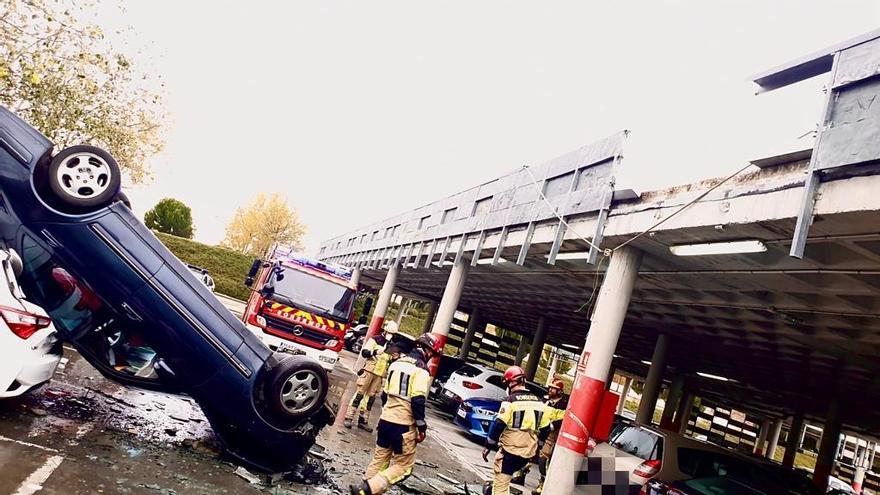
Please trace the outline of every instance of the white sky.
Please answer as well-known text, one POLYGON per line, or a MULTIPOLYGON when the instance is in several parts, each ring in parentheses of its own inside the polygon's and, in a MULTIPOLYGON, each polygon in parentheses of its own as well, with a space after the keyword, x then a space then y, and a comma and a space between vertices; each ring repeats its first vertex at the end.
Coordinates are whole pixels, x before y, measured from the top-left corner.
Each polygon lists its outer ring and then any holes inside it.
POLYGON ((525 164, 540 162, 625 128, 632 130, 617 185, 642 191, 729 173, 753 158, 811 145, 809 139, 795 139, 812 129, 820 111, 822 78, 757 97, 747 76, 880 26, 880 1, 703 1, 589 2, 461 1, 436 2, 402 1, 228 2, 137 2, 107 14, 106 22, 131 25, 167 84, 167 109, 171 115, 165 152, 153 159, 154 181, 129 193, 139 215, 168 195, 192 206, 198 241, 218 243, 235 209, 262 191, 283 193, 309 227, 305 245, 312 253, 321 241, 480 183, 525 164))

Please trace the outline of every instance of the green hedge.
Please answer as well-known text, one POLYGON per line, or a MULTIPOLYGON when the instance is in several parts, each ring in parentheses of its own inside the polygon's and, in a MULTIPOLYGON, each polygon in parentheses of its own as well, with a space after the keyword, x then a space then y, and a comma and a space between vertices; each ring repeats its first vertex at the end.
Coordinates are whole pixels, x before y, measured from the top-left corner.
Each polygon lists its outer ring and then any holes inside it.
POLYGON ((223 247, 208 245, 187 239, 158 232, 153 232, 163 244, 176 256, 183 261, 207 269, 214 280, 216 285, 216 292, 241 300, 247 300, 250 291, 243 283, 253 262, 253 258, 223 247))

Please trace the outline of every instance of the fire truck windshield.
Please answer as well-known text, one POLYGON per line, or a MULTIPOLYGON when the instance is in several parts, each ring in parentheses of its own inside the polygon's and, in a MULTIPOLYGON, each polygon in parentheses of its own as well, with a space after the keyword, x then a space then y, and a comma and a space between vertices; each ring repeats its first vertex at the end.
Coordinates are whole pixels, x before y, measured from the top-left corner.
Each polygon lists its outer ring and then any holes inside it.
POLYGON ((267 285, 273 286, 274 290, 273 298, 284 299, 296 306, 305 306, 301 309, 317 311, 336 320, 347 321, 349 318, 355 291, 346 287, 304 272, 288 268, 281 271, 281 278, 276 272, 271 275, 267 285))

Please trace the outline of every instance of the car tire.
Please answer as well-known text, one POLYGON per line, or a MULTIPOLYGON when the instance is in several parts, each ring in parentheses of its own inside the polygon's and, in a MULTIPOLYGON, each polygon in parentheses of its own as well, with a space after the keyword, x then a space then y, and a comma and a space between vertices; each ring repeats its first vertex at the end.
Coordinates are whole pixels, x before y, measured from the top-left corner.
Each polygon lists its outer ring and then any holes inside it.
POLYGON ((272 414, 281 420, 287 422, 294 422, 309 418, 317 412, 324 404, 329 388, 329 378, 326 372, 316 360, 305 356, 288 356, 281 359, 279 363, 271 370, 266 382, 265 402, 272 414))
POLYGON ((352 343, 351 347, 351 351, 355 353, 356 354, 360 354, 361 351, 363 347, 363 337, 360 337, 352 343))
POLYGON ((64 149, 51 159, 46 176, 52 196, 67 209, 78 213, 94 211, 112 203, 120 192, 121 176, 119 165, 109 153, 97 147, 85 145, 78 145, 64 149))

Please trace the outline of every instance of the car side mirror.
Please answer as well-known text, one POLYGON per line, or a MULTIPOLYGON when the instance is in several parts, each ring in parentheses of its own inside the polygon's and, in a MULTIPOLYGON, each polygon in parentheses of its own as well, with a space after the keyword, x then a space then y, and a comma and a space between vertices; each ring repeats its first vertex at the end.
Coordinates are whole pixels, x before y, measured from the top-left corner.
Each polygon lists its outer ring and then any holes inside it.
POLYGON ((272 286, 267 286, 269 285, 265 286, 260 290, 260 294, 264 297, 271 297, 274 293, 274 287, 272 286))
POLYGON ((252 263, 252 264, 248 272, 247 277, 249 279, 254 279, 256 276, 259 269, 262 265, 262 261, 258 259, 255 259, 252 263))
POLYGON ((244 283, 247 287, 251 287, 255 281, 253 277, 248 276, 245 280, 244 283))

